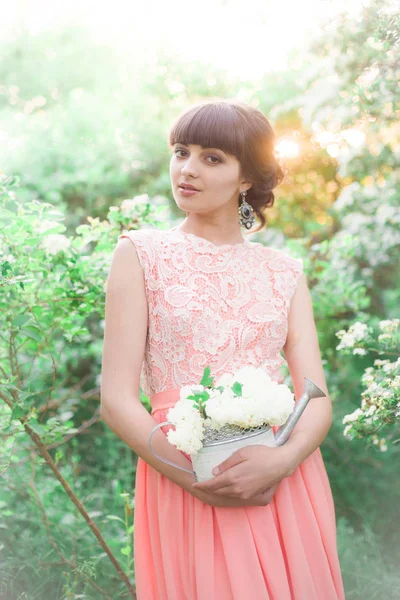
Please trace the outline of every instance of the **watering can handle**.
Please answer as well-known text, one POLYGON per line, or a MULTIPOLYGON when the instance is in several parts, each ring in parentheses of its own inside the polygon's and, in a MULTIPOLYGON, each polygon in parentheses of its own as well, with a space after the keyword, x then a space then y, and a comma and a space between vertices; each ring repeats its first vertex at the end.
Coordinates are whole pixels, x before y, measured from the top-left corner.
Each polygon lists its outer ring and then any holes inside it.
POLYGON ((174 467, 191 474, 195 476, 196 478, 196 472, 182 467, 177 464, 166 459, 162 457, 154 452, 151 446, 151 440, 155 432, 160 428, 166 425, 172 425, 174 424, 168 421, 166 421, 159 424, 153 428, 149 436, 149 440, 148 442, 149 448, 153 455, 166 464, 167 464, 174 467))

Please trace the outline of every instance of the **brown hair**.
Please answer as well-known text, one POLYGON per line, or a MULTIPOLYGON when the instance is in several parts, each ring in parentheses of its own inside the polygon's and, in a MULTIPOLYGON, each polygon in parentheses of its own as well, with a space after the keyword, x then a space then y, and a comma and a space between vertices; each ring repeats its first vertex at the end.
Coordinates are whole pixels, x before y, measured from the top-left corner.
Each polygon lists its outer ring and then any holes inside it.
POLYGON ((204 148, 209 147, 219 148, 229 154, 236 156, 240 163, 242 176, 252 183, 252 187, 247 191, 246 200, 251 206, 261 223, 255 231, 262 229, 267 222, 262 210, 274 205, 274 198, 273 189, 282 181, 284 173, 274 153, 275 134, 269 121, 260 110, 245 103, 233 100, 214 100, 200 103, 192 106, 181 114, 173 124, 169 134, 168 143, 171 148, 176 143, 200 145, 204 148))

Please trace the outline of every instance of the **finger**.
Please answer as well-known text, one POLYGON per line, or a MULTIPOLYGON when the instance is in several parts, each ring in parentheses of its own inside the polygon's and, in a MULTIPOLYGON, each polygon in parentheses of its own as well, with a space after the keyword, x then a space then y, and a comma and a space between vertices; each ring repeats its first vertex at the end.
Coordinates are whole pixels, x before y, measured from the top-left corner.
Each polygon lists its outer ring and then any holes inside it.
POLYGON ((239 496, 235 491, 234 487, 232 485, 228 485, 220 488, 212 492, 213 493, 222 496, 227 496, 233 498, 239 498, 239 496))
POLYGON ((243 449, 237 451, 221 463, 215 467, 212 472, 214 476, 215 475, 221 474, 228 469, 239 464, 245 460, 247 460, 247 458, 243 456, 243 449))
POLYGON ((220 488, 227 485, 228 483, 227 477, 223 474, 202 482, 198 482, 192 485, 193 489, 198 489, 207 492, 213 492, 220 488))

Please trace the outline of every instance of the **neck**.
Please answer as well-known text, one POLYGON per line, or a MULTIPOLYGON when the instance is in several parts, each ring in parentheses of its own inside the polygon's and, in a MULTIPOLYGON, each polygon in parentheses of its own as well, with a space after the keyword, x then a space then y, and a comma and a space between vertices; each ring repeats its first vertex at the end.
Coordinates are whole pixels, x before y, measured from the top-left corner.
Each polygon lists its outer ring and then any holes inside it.
POLYGON ((239 223, 233 224, 230 226, 225 223, 222 228, 219 224, 201 223, 195 223, 189 219, 185 219, 179 227, 184 232, 193 234, 197 236, 205 238, 209 241, 219 245, 228 244, 233 244, 241 242, 245 239, 241 232, 241 228, 239 223))

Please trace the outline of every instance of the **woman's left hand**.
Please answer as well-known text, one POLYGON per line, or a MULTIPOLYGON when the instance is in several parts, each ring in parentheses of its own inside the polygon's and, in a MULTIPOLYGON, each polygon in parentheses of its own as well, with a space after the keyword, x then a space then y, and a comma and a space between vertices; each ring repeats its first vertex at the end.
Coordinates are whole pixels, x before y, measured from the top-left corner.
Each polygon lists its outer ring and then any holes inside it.
POLYGON ((195 490, 201 490, 232 497, 247 500, 273 486, 292 474, 294 469, 289 455, 284 447, 269 447, 261 445, 252 445, 238 450, 227 459, 218 465, 219 474, 209 480, 201 482, 196 482, 191 486, 195 490))

